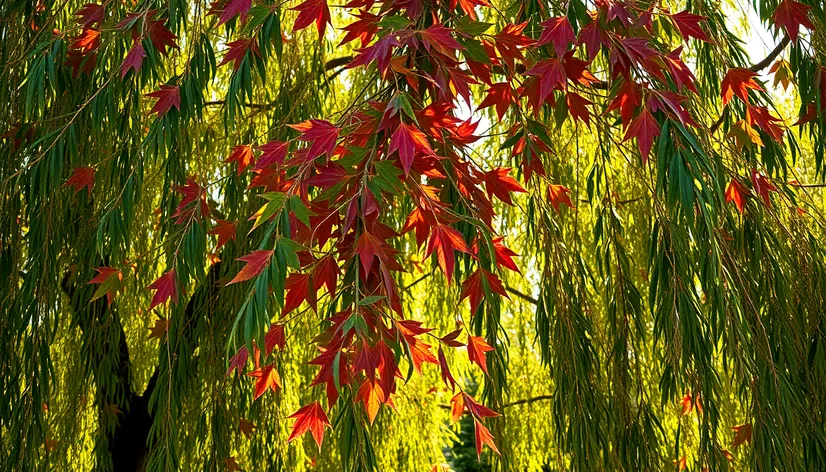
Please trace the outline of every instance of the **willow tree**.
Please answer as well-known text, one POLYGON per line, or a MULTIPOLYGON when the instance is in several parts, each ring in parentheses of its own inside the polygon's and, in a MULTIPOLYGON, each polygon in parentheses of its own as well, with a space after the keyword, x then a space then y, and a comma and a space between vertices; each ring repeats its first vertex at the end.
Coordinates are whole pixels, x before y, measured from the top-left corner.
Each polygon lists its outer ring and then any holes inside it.
POLYGON ((477 455, 498 470, 826 470, 826 270, 824 178, 826 83, 826 10, 820 0, 732 2, 622 1, 355 0, 335 5, 326 0, 104 1, 5 0, 0 6, 0 270, 0 467, 4 470, 439 470, 464 465, 449 445, 473 436, 477 455))

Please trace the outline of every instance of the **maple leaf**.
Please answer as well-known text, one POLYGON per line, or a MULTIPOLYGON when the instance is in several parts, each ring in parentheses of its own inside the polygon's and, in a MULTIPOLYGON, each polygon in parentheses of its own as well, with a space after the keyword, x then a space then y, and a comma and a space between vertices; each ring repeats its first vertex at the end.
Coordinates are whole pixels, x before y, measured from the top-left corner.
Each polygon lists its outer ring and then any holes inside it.
POLYGON ((265 355, 269 356, 276 346, 282 351, 285 347, 284 325, 276 323, 272 323, 265 337, 265 355))
POLYGON ((121 78, 126 77, 125 76, 131 68, 136 72, 140 70, 143 60, 146 56, 143 46, 140 42, 135 42, 133 46, 128 53, 121 65, 121 78))
POLYGON ((494 348, 487 344, 483 338, 475 336, 469 336, 467 346, 468 357, 471 363, 477 363, 486 375, 488 373, 486 362, 486 352, 492 351, 494 348))
POLYGON ((485 99, 481 102, 477 108, 477 110, 481 110, 491 106, 495 106, 498 119, 501 121, 509 108, 515 101, 512 91, 512 88, 509 82, 493 83, 488 90, 485 99))
POLYGON ((526 75, 538 77, 539 83, 539 89, 538 102, 543 103, 550 97, 554 89, 563 89, 566 85, 567 79, 563 64, 559 59, 551 58, 539 62, 533 67, 526 72, 526 75))
POLYGON ((89 28, 95 25, 100 26, 104 19, 105 14, 105 10, 103 5, 92 3, 87 3, 75 12, 76 19, 77 23, 81 25, 85 28, 89 28))
POLYGON ((776 25, 781 27, 786 31, 793 44, 797 41, 800 26, 802 25, 811 30, 815 29, 814 25, 809 18, 808 14, 812 7, 794 0, 783 0, 777 7, 773 15, 773 19, 776 25))
POLYGON ((252 51, 256 55, 260 55, 257 44, 257 41, 253 38, 249 38, 245 39, 240 39, 227 44, 228 48, 218 66, 218 68, 230 62, 234 61, 233 70, 238 70, 242 62, 248 51, 252 51))
MULTIPOLYGON (((455 379, 450 372, 448 364, 443 350, 440 345, 438 352, 438 359, 440 367, 441 375, 442 379, 446 386, 450 387, 452 391, 455 390, 456 383, 455 379)), ((460 345, 462 343, 457 343, 460 345)))
POLYGON ((339 46, 346 44, 356 39, 360 39, 361 47, 365 47, 372 40, 379 28, 379 23, 381 17, 366 11, 361 11, 354 16, 359 19, 341 29, 347 32, 345 36, 339 44, 339 46))
POLYGON ((244 435, 246 439, 249 439, 252 434, 255 430, 256 426, 253 422, 249 421, 244 418, 240 418, 239 423, 239 428, 240 432, 244 435))
POLYGON ((246 365, 249 355, 248 350, 246 346, 242 346, 229 360, 229 367, 224 376, 229 376, 231 373, 236 372, 241 373, 244 369, 246 365))
POLYGON ((327 24, 331 24, 331 14, 326 0, 307 0, 292 9, 299 12, 298 16, 295 21, 293 30, 295 32, 308 27, 314 20, 319 34, 319 39, 322 39, 327 24))
POLYGON ((252 0, 231 0, 224 5, 222 14, 219 19, 218 26, 222 25, 234 17, 240 15, 241 22, 245 22, 248 14, 252 6, 252 0))
POLYGON ((232 456, 224 459, 223 461, 226 468, 229 472, 237 472, 242 470, 240 466, 234 456, 232 456))
POLYGON ((504 237, 497 237, 492 240, 494 247, 496 263, 497 267, 504 267, 517 273, 521 273, 512 257, 518 256, 519 255, 504 245, 503 241, 504 237))
POLYGON ((784 129, 777 125, 776 123, 782 123, 781 119, 771 115, 771 114, 767 107, 763 106, 755 106, 747 105, 746 121, 751 125, 756 125, 773 138, 777 142, 781 144, 784 132, 784 129))
POLYGON ((549 43, 553 43, 557 56, 562 57, 570 44, 577 40, 570 22, 566 16, 562 16, 550 18, 539 24, 545 28, 534 46, 539 47, 549 43))
POLYGON ((226 284, 228 285, 249 280, 261 274, 265 268, 269 265, 274 250, 257 250, 250 253, 235 260, 246 262, 246 264, 231 281, 226 284))
POLYGON ((100 30, 89 28, 82 30, 80 35, 72 38, 72 42, 69 48, 75 49, 84 54, 86 54, 97 49, 100 44, 100 30))
POLYGON ((177 36, 172 33, 164 24, 166 20, 162 19, 160 20, 150 20, 146 26, 149 38, 152 44, 162 55, 167 56, 168 54, 167 48, 178 49, 176 42, 177 36))
POLYGON ((460 233, 452 227, 442 224, 437 224, 432 230, 425 257, 428 257, 435 252, 438 262, 449 282, 452 277, 455 262, 454 255, 454 249, 469 254, 469 249, 464 239, 460 233))
POLYGON ((259 368, 247 374, 248 376, 258 378, 254 391, 253 401, 257 400, 264 393, 268 390, 275 392, 280 388, 280 377, 273 365, 269 365, 259 368))
POLYGON ((680 458, 676 460, 673 461, 673 464, 677 466, 678 472, 680 472, 684 471, 687 467, 687 458, 685 455, 680 458))
POLYGON ((477 457, 480 458, 484 446, 487 445, 495 452, 501 455, 494 442, 493 437, 489 430, 478 420, 474 418, 475 430, 475 441, 477 457))
POLYGON ((495 45, 501 56, 512 70, 514 67, 515 59, 525 60, 520 49, 534 44, 534 40, 526 37, 522 33, 529 22, 525 22, 517 25, 513 24, 506 25, 494 38, 495 45))
POLYGON ((256 171, 262 169, 274 163, 279 165, 283 164, 288 151, 289 143, 283 141, 273 140, 263 145, 258 148, 262 153, 255 166, 256 171))
POLYGON ((306 159, 311 160, 325 154, 332 158, 341 129, 334 126, 326 120, 321 120, 311 119, 298 124, 292 124, 288 126, 302 133, 298 140, 312 143, 308 149, 306 159))
POLYGON ((655 138, 660 135, 660 126, 648 110, 643 110, 638 117, 631 122, 626 132, 623 142, 628 140, 633 137, 637 138, 637 142, 642 160, 643 164, 647 163, 651 147, 655 138))
POLYGON ((672 20, 679 30, 682 37, 687 41, 691 36, 706 42, 712 42, 700 27, 700 22, 705 21, 706 17, 694 14, 687 11, 683 11, 679 13, 671 15, 672 20))
POLYGON ((694 83, 696 79, 692 72, 681 59, 682 45, 667 55, 663 57, 671 73, 671 76, 677 88, 678 89, 687 88, 696 94, 699 93, 698 92, 694 83))
POLYGON ((217 220, 215 227, 208 232, 208 234, 213 234, 218 236, 215 250, 218 250, 231 240, 235 240, 236 236, 236 225, 234 221, 217 220))
POLYGON ((458 422, 464 412, 465 408, 465 396, 463 392, 458 392, 455 396, 451 398, 451 420, 453 423, 458 422))
POLYGON ((111 304, 115 295, 122 287, 122 281, 123 277, 121 271, 117 269, 109 267, 99 267, 94 269, 98 274, 87 283, 90 284, 100 284, 100 285, 93 295, 90 301, 94 301, 100 298, 105 294, 107 297, 107 302, 111 304))
POLYGON ((734 427, 732 429, 735 433, 732 444, 732 449, 737 447, 747 442, 751 444, 752 436, 752 427, 751 423, 742 424, 734 427))
POLYGON ((419 129, 412 125, 401 123, 392 136, 388 148, 388 154, 398 151, 400 161, 406 174, 408 174, 412 166, 415 150, 429 155, 433 153, 425 135, 419 129))
POLYGON ((437 23, 419 32, 425 49, 429 52, 431 47, 444 54, 453 57, 456 51, 465 50, 451 35, 452 30, 443 26, 442 24, 437 23))
POLYGON ((756 192, 761 198, 767 207, 771 209, 770 191, 777 191, 777 188, 770 182, 766 176, 761 173, 758 173, 757 170, 752 168, 751 171, 751 179, 753 187, 756 192))
POLYGON ((737 179, 732 179, 725 192, 725 202, 733 202, 738 210, 742 214, 744 211, 746 199, 750 194, 746 187, 740 183, 737 179))
POLYGON ((748 104, 748 89, 760 91, 764 89, 753 79, 757 74, 750 69, 740 68, 731 68, 727 73, 721 84, 722 101, 724 106, 730 101, 733 96, 740 98, 744 103, 748 104))
POLYGON ((157 98, 157 100, 148 114, 157 113, 159 118, 165 114, 173 107, 180 111, 181 98, 180 97, 180 91, 178 86, 161 85, 159 90, 145 94, 149 97, 157 98))
POLYGON ((169 320, 167 319, 160 318, 155 320, 155 324, 150 330, 150 334, 147 339, 156 338, 160 340, 165 336, 168 330, 169 324, 169 320))
POLYGON ((587 106, 594 104, 580 95, 573 92, 566 93, 567 104, 572 117, 582 121, 587 125, 589 124, 590 116, 587 106))
POLYGON ((318 402, 313 402, 301 408, 293 414, 288 417, 297 419, 291 433, 288 439, 288 443, 309 431, 312 435, 320 451, 323 439, 325 427, 331 427, 326 414, 318 402))
POLYGON ((563 203, 571 208, 575 208, 570 198, 570 194, 571 190, 567 187, 560 184, 549 184, 548 191, 548 197, 556 212, 559 212, 560 207, 563 203))
POLYGON ((509 298, 499 278, 494 274, 483 269, 479 268, 463 282, 462 288, 460 296, 460 301, 468 297, 471 307, 471 315, 475 314, 478 310, 481 300, 485 297, 486 293, 493 292, 509 298))
POLYGON ((588 57, 588 61, 591 62, 596 58, 602 46, 610 47, 611 41, 607 32, 603 29, 598 20, 590 22, 579 31, 579 35, 577 43, 579 45, 583 44, 586 46, 586 50, 588 57))
POLYGON ((238 166, 237 173, 239 176, 246 168, 254 163, 255 159, 252 145, 240 145, 234 147, 229 157, 228 157, 223 161, 227 163, 232 162, 237 162, 238 166))
POLYGON ((156 306, 164 303, 171 298, 173 304, 178 304, 178 291, 176 273, 174 269, 162 275, 146 288, 156 291, 152 299, 149 309, 150 311, 156 306))
POLYGON ((77 194, 82 188, 86 187, 89 195, 91 195, 95 180, 95 168, 80 166, 73 169, 72 174, 64 183, 62 186, 66 187, 70 186, 74 188, 74 194, 77 194))
POLYGON ((741 151, 744 146, 754 143, 758 146, 763 146, 763 143, 757 131, 749 124, 747 120, 741 120, 733 125, 726 137, 734 139, 736 148, 741 151))
POLYGON ((364 405, 364 407, 371 425, 373 424, 379 410, 381 404, 385 402, 385 393, 378 381, 367 379, 361 386, 358 391, 356 397, 357 402, 361 401, 364 405))
POLYGON ((285 289, 287 293, 285 297, 284 307, 282 311, 282 316, 297 308, 306 300, 315 311, 317 302, 316 297, 316 292, 312 287, 310 274, 293 273, 289 275, 285 283, 285 289))
POLYGON ((505 203, 512 205, 511 193, 523 193, 527 191, 512 177, 509 175, 511 168, 496 168, 484 174, 485 188, 490 199, 492 194, 496 196, 505 203))
POLYGON ((793 75, 790 64, 785 59, 781 58, 776 61, 771 67, 769 71, 770 73, 774 74, 773 86, 776 87, 781 84, 784 90, 787 90, 790 85, 793 81, 793 75))

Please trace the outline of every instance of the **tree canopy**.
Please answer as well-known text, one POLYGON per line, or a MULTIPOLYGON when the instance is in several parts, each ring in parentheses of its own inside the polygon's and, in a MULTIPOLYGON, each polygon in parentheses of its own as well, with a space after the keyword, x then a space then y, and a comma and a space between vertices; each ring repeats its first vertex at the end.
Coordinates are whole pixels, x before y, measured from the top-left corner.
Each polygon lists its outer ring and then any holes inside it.
POLYGON ((707 1, 591 0, 346 0, 167 0, 6 0, 0 4, 0 377, 0 466, 3 470, 582 471, 826 470, 826 163, 826 8, 820 0, 707 1))

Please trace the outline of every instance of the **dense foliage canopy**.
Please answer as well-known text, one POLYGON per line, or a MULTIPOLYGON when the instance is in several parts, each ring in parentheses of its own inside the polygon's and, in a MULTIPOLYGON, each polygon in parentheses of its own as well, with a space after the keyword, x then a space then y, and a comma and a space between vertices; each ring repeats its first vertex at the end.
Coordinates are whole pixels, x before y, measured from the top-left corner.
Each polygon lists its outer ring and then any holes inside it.
POLYGON ((681 1, 548 0, 197 0, 3 0, 0 14, 0 470, 501 470, 505 471, 826 470, 826 162, 826 10, 821 0, 681 1))

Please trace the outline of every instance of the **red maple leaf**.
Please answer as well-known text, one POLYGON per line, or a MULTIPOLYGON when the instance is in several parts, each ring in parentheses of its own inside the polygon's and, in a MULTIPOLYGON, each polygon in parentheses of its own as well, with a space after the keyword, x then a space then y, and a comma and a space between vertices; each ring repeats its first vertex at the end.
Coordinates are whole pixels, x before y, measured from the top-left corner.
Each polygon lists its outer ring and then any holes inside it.
POLYGON ((260 55, 257 44, 257 41, 253 38, 249 38, 245 39, 240 39, 227 44, 228 48, 218 66, 219 67, 230 62, 234 61, 233 70, 237 70, 241 64, 248 51, 252 51, 256 55, 260 55))
MULTIPOLYGON (((168 54, 167 47, 174 49, 178 49, 176 42, 177 36, 172 33, 164 24, 166 20, 164 18, 160 20, 149 20, 147 24, 147 30, 150 40, 153 45, 162 55, 167 56, 168 54)), ((153 15, 147 15, 151 17, 153 15)))
POLYGON ((159 90, 145 94, 149 97, 157 98, 157 100, 153 106, 149 113, 157 113, 159 118, 165 114, 173 107, 180 111, 180 104, 181 102, 179 86, 161 85, 159 90))
POLYGON ((755 125, 771 136, 776 142, 781 143, 785 130, 775 123, 781 123, 784 121, 772 115, 766 106, 755 106, 747 105, 747 109, 746 120, 749 125, 755 125))
POLYGON ((606 113, 619 108, 623 127, 626 128, 634 116, 634 114, 642 102, 642 98, 639 85, 632 81, 625 81, 619 89, 615 98, 609 105, 606 111, 606 113))
POLYGON ((418 151, 427 154, 433 153, 425 135, 417 128, 413 125, 409 125, 402 122, 391 137, 388 149, 388 155, 398 150, 399 157, 406 175, 408 174, 412 165, 415 152, 418 151))
POLYGON ((238 167, 237 170, 237 174, 240 175, 250 165, 254 164, 255 158, 252 145, 240 145, 234 147, 230 156, 223 161, 227 163, 232 162, 237 162, 238 167))
POLYGON ((122 287, 122 274, 120 270, 109 267, 99 267, 94 269, 98 274, 87 283, 90 284, 98 284, 100 285, 91 298, 90 302, 99 299, 105 294, 107 297, 107 302, 111 304, 117 291, 122 287))
POLYGON ((757 74, 750 69, 740 68, 731 68, 728 72, 721 85, 722 102, 725 106, 731 99, 735 95, 747 104, 749 103, 748 96, 748 90, 764 90, 754 79, 757 74))
POLYGON ((570 44, 577 40, 570 22, 566 16, 561 16, 551 18, 539 24, 545 28, 536 43, 537 47, 542 46, 549 43, 553 43, 557 57, 562 57, 570 44))
MULTIPOLYGON (((246 346, 242 346, 229 360, 229 367, 225 375, 225 376, 229 376, 231 373, 236 372, 241 373, 244 369, 248 360, 249 354, 246 346)), ((259 353, 257 347, 255 349, 255 363, 257 368, 259 353)))
POLYGON ((228 21, 234 17, 240 15, 241 22, 245 22, 248 14, 252 6, 252 0, 231 0, 224 5, 222 14, 219 19, 218 26, 228 21))
POLYGON ((288 417, 297 419, 291 433, 288 439, 288 443, 309 431, 312 435, 320 451, 323 439, 325 427, 331 427, 326 414, 321 406, 318 402, 313 402, 301 408, 296 412, 288 417))
POLYGON ((264 393, 268 390, 275 392, 280 388, 280 377, 273 365, 269 365, 259 368, 247 374, 248 376, 258 378, 255 387, 253 401, 257 400, 264 393))
POLYGON ((331 24, 331 14, 326 0, 306 0, 306 1, 291 9, 300 12, 295 21, 293 31, 298 31, 305 28, 315 21, 320 40, 322 38, 327 24, 331 24))
POLYGON ((360 39, 361 47, 365 47, 372 40, 379 28, 379 23, 381 17, 366 11, 361 11, 354 16, 359 19, 341 29, 347 32, 339 45, 344 45, 356 39, 360 39))
POLYGON ((567 187, 560 184, 549 184, 548 191, 549 199, 555 210, 555 211, 559 212, 560 206, 563 203, 571 208, 575 208, 570 198, 570 194, 571 190, 567 187))
POLYGON ((156 291, 152 299, 149 309, 150 311, 156 306, 164 303, 171 298, 173 304, 178 304, 178 290, 175 270, 173 269, 162 275, 146 288, 151 289, 156 291))
POLYGON ((483 338, 475 336, 469 336, 467 347, 468 357, 471 363, 477 363, 486 375, 488 372, 486 362, 486 352, 492 351, 494 348, 487 344, 483 338))
POLYGON ((725 192, 725 202, 733 202, 738 210, 742 214, 744 211, 746 199, 750 194, 746 187, 740 183, 737 179, 732 179, 725 192))
POLYGON ((84 54, 86 54, 97 49, 100 44, 100 31, 92 28, 83 29, 80 35, 72 38, 72 42, 69 48, 78 50, 84 54))
POLYGON ((794 0, 783 0, 777 7, 773 15, 773 19, 776 25, 782 27, 786 32, 793 43, 797 41, 800 26, 802 25, 810 30, 814 30, 814 25, 809 18, 808 14, 812 7, 794 0))
POLYGON ((538 102, 543 104, 556 88, 561 90, 565 87, 567 80, 563 64, 559 59, 553 58, 541 61, 526 72, 526 75, 537 77, 539 82, 539 89, 538 102))
POLYGON ((469 299, 472 316, 476 313, 481 302, 487 293, 497 293, 507 298, 508 296, 499 278, 494 274, 483 269, 479 268, 463 282, 459 300, 469 299))
POLYGON ((82 188, 86 187, 89 195, 91 195, 95 180, 95 168, 80 166, 73 169, 72 174, 64 183, 62 186, 65 187, 72 186, 74 189, 74 194, 77 194, 82 188))
POLYGON ((504 245, 503 241, 504 237, 497 237, 492 240, 494 246, 496 263, 497 267, 504 267, 517 273, 521 273, 512 257, 518 256, 518 254, 504 245))
POLYGON ((277 140, 273 140, 263 145, 258 148, 262 153, 255 166, 256 170, 262 169, 273 164, 282 165, 286 157, 289 147, 289 143, 277 140))
POLYGON ((525 60, 520 49, 533 44, 535 41, 521 34, 529 22, 525 22, 517 25, 513 24, 509 24, 504 27, 501 32, 494 36, 494 41, 497 49, 502 57, 512 70, 516 59, 525 60))
POLYGON ((357 402, 363 402, 370 424, 372 425, 382 403, 386 402, 386 395, 380 383, 376 380, 367 379, 361 386, 358 391, 355 400, 357 402))
POLYGON ((226 284, 228 285, 249 280, 261 274, 265 268, 269 265, 273 251, 271 250, 256 250, 251 253, 236 259, 239 261, 246 262, 246 264, 231 281, 226 284))
POLYGON ((512 87, 509 82, 493 83, 488 90, 485 99, 481 102, 477 108, 479 110, 495 105, 495 107, 498 119, 501 121, 511 104, 515 103, 512 87))
POLYGON ((74 13, 78 17, 76 21, 85 28, 89 28, 96 24, 99 26, 104 21, 105 10, 103 5, 92 3, 87 3, 74 13))
POLYGON ((687 11, 684 11, 670 16, 672 20, 679 30, 681 35, 686 42, 691 37, 693 37, 710 43, 711 41, 700 26, 700 22, 705 21, 706 17, 694 14, 687 11))
POLYGON ((748 423, 732 427, 732 429, 735 433, 735 435, 732 444, 732 449, 737 447, 747 442, 751 444, 752 436, 752 425, 748 423))
POLYGON ((427 257, 435 253, 438 262, 449 282, 452 277, 455 262, 454 255, 454 249, 466 253, 470 253, 469 249, 464 239, 460 233, 452 227, 442 224, 438 224, 433 227, 425 256, 427 257))
POLYGON ((231 240, 235 240, 236 234, 236 225, 234 221, 218 220, 217 219, 215 227, 208 232, 208 234, 213 234, 218 236, 215 252, 231 240))
POLYGON ((272 323, 265 337, 265 355, 269 356, 276 346, 282 351, 285 347, 284 324, 272 323))
POLYGON ((579 31, 579 35, 577 45, 585 44, 588 57, 588 61, 591 62, 595 59, 601 49, 602 46, 610 47, 611 43, 611 40, 607 32, 603 29, 598 20, 590 22, 579 31))
POLYGON ((443 26, 442 24, 437 23, 419 32, 425 49, 429 52, 431 47, 448 56, 454 56, 456 51, 465 49, 451 36, 452 30, 443 26))
POLYGON ((771 209, 770 191, 777 191, 777 188, 769 181, 767 177, 755 169, 751 169, 751 179, 753 187, 756 192, 761 198, 767 207, 771 209))
POLYGON ((496 168, 484 174, 485 186, 489 199, 493 194, 506 203, 512 205, 511 193, 522 193, 527 191, 514 178, 509 175, 511 168, 496 168))
POLYGON ((132 69, 136 72, 140 70, 143 60, 146 56, 143 46, 140 42, 135 42, 121 65, 121 76, 123 79, 130 69, 132 69))
POLYGON ((288 125, 290 127, 302 133, 299 140, 311 143, 307 151, 306 159, 311 160, 316 158, 323 154, 332 158, 341 129, 334 126, 326 120, 321 120, 311 119, 301 123, 288 125))
POLYGON ((474 418, 475 430, 475 442, 477 455, 478 459, 481 455, 484 445, 488 446, 495 452, 501 455, 494 442, 494 438, 488 429, 478 420, 474 418))
POLYGON ((590 116, 587 106, 594 103, 590 101, 578 94, 573 92, 566 93, 566 100, 571 116, 575 119, 581 120, 587 125, 589 124, 590 116))
POLYGON ((316 291, 311 282, 311 274, 294 273, 289 275, 285 283, 285 288, 286 292, 284 306, 282 312, 282 316, 299 307, 306 300, 315 311, 317 302, 316 295, 316 291))
POLYGON ((648 110, 643 110, 638 117, 631 122, 625 134, 623 142, 633 138, 637 138, 637 142, 643 164, 647 163, 648 157, 655 138, 660 135, 660 126, 648 110))
POLYGON ((695 80, 693 73, 683 61, 681 58, 682 45, 667 55, 663 57, 671 73, 671 76, 678 90, 685 87, 697 94, 698 92, 694 84, 695 80))

